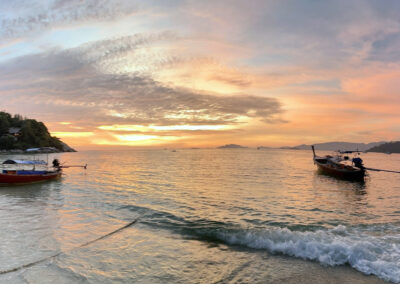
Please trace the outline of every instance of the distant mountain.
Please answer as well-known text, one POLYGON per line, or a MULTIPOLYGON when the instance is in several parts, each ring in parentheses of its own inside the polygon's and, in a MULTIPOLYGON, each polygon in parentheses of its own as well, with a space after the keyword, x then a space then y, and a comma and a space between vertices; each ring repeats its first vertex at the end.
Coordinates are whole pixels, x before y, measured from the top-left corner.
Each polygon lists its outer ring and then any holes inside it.
POLYGON ((286 149, 297 150, 299 149, 295 147, 285 146, 281 146, 283 147, 279 147, 279 149, 286 149))
POLYGON ((265 146, 259 146, 258 145, 257 150, 267 149, 271 149, 271 147, 265 146))
POLYGON ((235 144, 227 144, 222 146, 216 147, 219 149, 234 148, 247 148, 247 147, 235 144))
MULTIPOLYGON (((381 142, 363 143, 340 142, 331 142, 314 144, 316 150, 337 151, 337 150, 344 151, 365 151, 373 147, 386 143, 386 142, 382 141, 381 142)), ((311 145, 302 144, 294 147, 281 147, 281 149, 290 149, 307 150, 311 149, 311 145)))
POLYGON ((366 152, 371 152, 390 153, 400 153, 400 141, 396 141, 395 142, 391 142, 385 143, 371 148, 366 152))

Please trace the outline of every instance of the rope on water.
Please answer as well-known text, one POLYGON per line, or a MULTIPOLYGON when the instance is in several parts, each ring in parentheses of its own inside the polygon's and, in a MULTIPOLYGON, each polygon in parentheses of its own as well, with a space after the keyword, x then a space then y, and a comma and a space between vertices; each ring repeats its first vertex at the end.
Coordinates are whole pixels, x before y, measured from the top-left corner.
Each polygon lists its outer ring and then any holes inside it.
POLYGON ((364 168, 371 171, 380 171, 385 172, 396 173, 400 173, 400 171, 385 170, 383 169, 367 168, 364 168))
MULTIPOLYGON (((9 273, 17 271, 26 268, 31 267, 38 264, 48 260, 50 259, 66 253, 67 252, 59 252, 52 255, 46 257, 37 261, 22 265, 18 267, 6 270, 0 271, 0 275, 9 273)), ((93 243, 108 237, 121 231, 133 225, 137 222, 137 218, 135 220, 111 232, 96 239, 92 240, 77 247, 70 249, 69 251, 75 250, 75 249, 87 246, 93 243)))
POLYGON ((131 226, 137 222, 137 219, 133 221, 122 227, 118 228, 118 229, 111 232, 96 239, 83 244, 78 247, 83 247, 98 241, 102 239, 106 238, 123 230, 131 226))

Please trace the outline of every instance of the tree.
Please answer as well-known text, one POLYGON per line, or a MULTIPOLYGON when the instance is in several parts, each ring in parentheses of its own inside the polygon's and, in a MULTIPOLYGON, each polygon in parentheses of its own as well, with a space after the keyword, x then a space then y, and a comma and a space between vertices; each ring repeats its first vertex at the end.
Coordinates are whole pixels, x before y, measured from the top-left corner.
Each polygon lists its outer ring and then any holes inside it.
POLYGON ((0 112, 0 135, 5 134, 7 134, 9 129, 10 125, 11 116, 7 113, 3 112, 0 112))
POLYGON ((14 127, 21 127, 24 119, 23 118, 21 115, 17 114, 15 114, 11 119, 11 126, 14 127))
POLYGON ((4 135, 0 137, 0 149, 11 150, 9 149, 14 149, 15 142, 16 138, 11 135, 4 135))
POLYGON ((63 150, 63 145, 59 138, 53 137, 50 134, 45 124, 34 119, 30 119, 24 118, 19 115, 14 115, 13 117, 9 114, 5 112, 0 112, 0 149, 23 149, 41 147, 54 147, 60 150, 63 150), (9 134, 9 127, 16 127, 20 128, 20 134, 17 138, 9 134))

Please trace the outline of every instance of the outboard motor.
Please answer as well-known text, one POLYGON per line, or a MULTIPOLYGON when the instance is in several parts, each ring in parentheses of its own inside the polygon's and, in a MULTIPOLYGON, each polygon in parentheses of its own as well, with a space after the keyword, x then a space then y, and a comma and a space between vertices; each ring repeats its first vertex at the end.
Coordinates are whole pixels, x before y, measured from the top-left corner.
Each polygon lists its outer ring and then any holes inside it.
POLYGON ((58 159, 54 159, 52 163, 54 168, 59 168, 60 167, 60 163, 58 159))
POLYGON ((363 160, 361 158, 357 157, 352 159, 352 164, 353 162, 354 166, 360 168, 360 169, 364 169, 363 160))

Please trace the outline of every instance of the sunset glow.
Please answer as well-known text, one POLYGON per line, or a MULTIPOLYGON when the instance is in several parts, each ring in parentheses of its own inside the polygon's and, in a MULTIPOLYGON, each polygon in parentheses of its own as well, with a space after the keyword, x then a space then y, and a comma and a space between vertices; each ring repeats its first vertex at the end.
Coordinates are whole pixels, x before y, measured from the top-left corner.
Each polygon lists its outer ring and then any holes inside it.
POLYGON ((52 135, 58 137, 86 137, 94 135, 92 132, 51 132, 52 135))
POLYGON ((284 1, 251 1, 251 5, 244 1, 170 1, 166 2, 142 1, 73 1, 61 2, 50 0, 39 2, 32 6, 0 4, 0 94, 4 111, 44 121, 51 133, 76 147, 90 148, 98 145, 123 146, 147 146, 172 145, 176 147, 211 147, 232 143, 250 146, 293 146, 298 144, 334 141, 366 142, 400 140, 399 116, 400 106, 400 38, 399 1, 347 1, 300 2, 284 1))
POLYGON ((103 130, 118 131, 160 131, 183 130, 195 131, 199 130, 218 130, 229 129, 229 126, 221 125, 177 125, 161 126, 151 125, 147 126, 137 125, 113 125, 109 126, 99 126, 98 128, 103 130))

